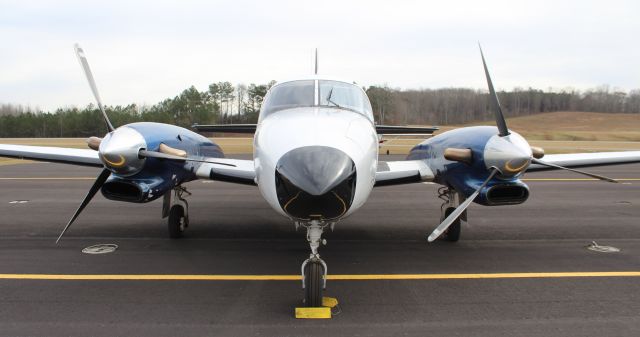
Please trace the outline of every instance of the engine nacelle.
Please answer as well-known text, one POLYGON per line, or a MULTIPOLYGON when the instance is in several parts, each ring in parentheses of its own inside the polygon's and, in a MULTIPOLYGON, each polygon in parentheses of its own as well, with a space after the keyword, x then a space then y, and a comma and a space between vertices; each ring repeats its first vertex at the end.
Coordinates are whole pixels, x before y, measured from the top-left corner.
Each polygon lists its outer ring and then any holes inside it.
POLYGON ((484 205, 489 206, 512 205, 521 204, 527 200, 529 196, 529 189, 527 185, 519 181, 514 181, 512 182, 498 183, 485 187, 480 193, 474 202, 484 205))
POLYGON ((155 178, 131 179, 111 176, 104 184, 101 189, 101 191, 105 198, 112 200, 139 203, 144 203, 152 201, 162 196, 174 187, 174 183, 170 180, 163 179, 159 177, 155 178))

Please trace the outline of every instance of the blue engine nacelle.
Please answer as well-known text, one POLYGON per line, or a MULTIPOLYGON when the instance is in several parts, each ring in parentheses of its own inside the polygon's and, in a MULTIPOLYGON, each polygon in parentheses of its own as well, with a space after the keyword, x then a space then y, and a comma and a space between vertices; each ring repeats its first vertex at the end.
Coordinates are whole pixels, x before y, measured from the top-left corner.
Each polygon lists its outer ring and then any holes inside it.
MULTIPOLYGON (((487 144, 498 132, 497 128, 488 126, 478 126, 458 129, 446 132, 426 140, 413 148, 407 158, 409 160, 424 160, 435 174, 435 182, 452 188, 467 198, 479 188, 490 172, 484 157, 487 144), (444 153, 446 148, 467 149, 471 150, 471 162, 452 161, 445 158, 444 153)), ((520 204, 526 201, 529 195, 529 187, 519 180, 519 174, 495 178, 484 187, 473 202, 488 206, 511 205, 520 204)))
POLYGON ((152 201, 162 196, 168 191, 172 189, 175 185, 173 181, 159 177, 131 179, 111 176, 104 184, 101 189, 102 194, 108 199, 118 201, 143 203, 152 201))

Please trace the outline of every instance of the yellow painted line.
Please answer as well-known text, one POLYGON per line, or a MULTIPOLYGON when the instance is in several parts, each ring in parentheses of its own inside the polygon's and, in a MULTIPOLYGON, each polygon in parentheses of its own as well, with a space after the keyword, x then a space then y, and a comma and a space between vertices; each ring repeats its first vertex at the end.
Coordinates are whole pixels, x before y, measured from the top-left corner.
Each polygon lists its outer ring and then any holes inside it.
MULTIPOLYGON (((0 274, 0 279, 11 280, 140 280, 163 281, 301 281, 301 275, 187 275, 153 274, 0 274)), ((328 280, 437 280, 460 279, 503 279, 526 278, 582 278, 605 277, 640 277, 640 271, 615 271, 611 272, 534 272, 512 273, 487 273, 465 274, 346 274, 328 275, 328 280)))
POLYGON ((431 280, 454 279, 500 279, 523 278, 573 278, 604 277, 640 277, 640 271, 628 271, 624 272, 559 272, 521 273, 489 273, 467 274, 373 274, 369 275, 365 274, 347 275, 329 275, 327 279, 334 280, 431 280))
POLYGON ((138 274, 46 274, 0 274, 0 279, 16 279, 39 280, 141 280, 178 281, 293 281, 291 280, 301 281, 301 275, 188 275, 138 274))

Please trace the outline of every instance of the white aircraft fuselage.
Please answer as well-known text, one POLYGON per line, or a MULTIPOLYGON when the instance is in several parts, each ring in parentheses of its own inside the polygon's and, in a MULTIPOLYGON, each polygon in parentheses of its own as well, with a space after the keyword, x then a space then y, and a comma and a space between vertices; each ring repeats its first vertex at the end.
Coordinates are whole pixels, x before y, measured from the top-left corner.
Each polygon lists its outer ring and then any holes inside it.
POLYGON ((266 96, 254 140, 254 159, 257 184, 262 195, 275 211, 295 221, 305 221, 315 220, 335 222, 353 213, 367 201, 375 182, 378 153, 378 139, 368 99, 362 89, 353 84, 337 81, 326 81, 337 85, 335 89, 319 90, 319 85, 323 80, 314 78, 309 80, 282 82, 272 88, 266 96), (276 100, 272 93, 282 85, 292 87, 281 90, 296 90, 295 83, 313 81, 313 104, 307 106, 304 102, 298 106, 283 109, 270 113, 272 100, 276 100), (355 108, 350 96, 361 95, 363 109, 355 108), (326 103, 326 95, 334 96, 326 103))

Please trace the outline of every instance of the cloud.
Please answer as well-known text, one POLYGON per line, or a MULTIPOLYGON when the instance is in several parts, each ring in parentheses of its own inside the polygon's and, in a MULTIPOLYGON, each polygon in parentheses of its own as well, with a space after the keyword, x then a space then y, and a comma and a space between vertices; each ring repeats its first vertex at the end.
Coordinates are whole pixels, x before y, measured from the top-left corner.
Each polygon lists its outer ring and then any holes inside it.
POLYGON ((406 88, 435 87, 485 87, 476 43, 481 40, 497 86, 502 88, 521 87, 589 88, 604 84, 625 89, 638 88, 640 48, 635 42, 640 26, 633 14, 640 12, 640 5, 632 1, 520 1, 317 1, 120 1, 98 2, 76 1, 5 1, 0 6, 0 39, 5 45, 0 57, 0 101, 36 105, 49 110, 59 106, 89 104, 91 96, 73 53, 72 45, 78 41, 86 51, 106 104, 153 103, 174 95, 193 84, 202 90, 211 82, 226 80, 236 83, 260 83, 312 72, 312 49, 320 48, 320 72, 354 80, 363 85, 386 83, 392 86, 406 88))

